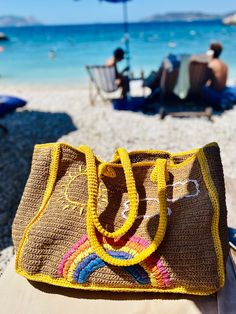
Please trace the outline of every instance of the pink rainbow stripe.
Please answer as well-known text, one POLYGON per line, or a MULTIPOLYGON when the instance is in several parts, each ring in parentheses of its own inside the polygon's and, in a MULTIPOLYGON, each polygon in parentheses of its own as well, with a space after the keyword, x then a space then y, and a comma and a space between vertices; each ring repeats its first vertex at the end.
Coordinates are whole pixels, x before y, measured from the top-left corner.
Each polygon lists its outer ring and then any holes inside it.
POLYGON ((129 241, 141 244, 144 248, 148 247, 150 245, 148 241, 142 238, 137 237, 133 236, 132 236, 129 241))
POLYGON ((75 253, 75 252, 80 246, 86 242, 88 238, 87 239, 87 235, 84 235, 68 252, 64 255, 58 267, 58 274, 59 276, 63 276, 63 270, 66 262, 73 253, 75 253))
POLYGON ((151 255, 145 262, 146 265, 152 274, 156 279, 159 283, 162 283, 162 286, 165 287, 169 287, 171 283, 170 279, 170 275, 168 271, 160 259, 151 255))

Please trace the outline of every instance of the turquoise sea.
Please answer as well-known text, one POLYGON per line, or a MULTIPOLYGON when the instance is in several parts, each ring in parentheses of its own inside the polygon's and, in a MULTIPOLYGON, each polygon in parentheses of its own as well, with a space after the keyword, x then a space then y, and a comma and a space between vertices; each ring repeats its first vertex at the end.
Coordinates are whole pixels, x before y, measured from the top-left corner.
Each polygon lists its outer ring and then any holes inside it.
MULTIPOLYGON (((9 36, 10 42, 0 42, 1 49, 0 58, 0 82, 29 83, 83 83, 87 75, 84 66, 86 64, 103 64, 116 47, 124 45, 123 24, 99 24, 97 25, 83 25, 49 26, 12 28, 4 28, 0 30, 9 36), (51 60, 48 55, 50 50, 54 50, 57 56, 51 60)), ((224 47, 222 58, 230 67, 229 79, 236 79, 236 27, 223 25, 219 22, 195 22, 187 23, 181 22, 165 23, 130 23, 131 66, 134 73, 139 74, 142 69, 147 73, 151 70, 157 68, 164 56, 171 52, 176 53, 201 53, 206 51, 210 42, 217 40, 223 43, 224 47)))

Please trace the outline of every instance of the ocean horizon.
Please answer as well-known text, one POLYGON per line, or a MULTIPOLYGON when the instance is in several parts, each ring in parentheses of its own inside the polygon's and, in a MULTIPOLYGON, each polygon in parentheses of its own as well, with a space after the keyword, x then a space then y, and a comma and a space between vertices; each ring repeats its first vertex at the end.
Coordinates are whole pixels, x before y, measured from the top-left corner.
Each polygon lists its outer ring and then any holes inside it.
MULTIPOLYGON (((1 82, 32 84, 67 83, 86 84, 87 76, 85 65, 90 64, 104 64, 107 58, 111 56, 115 48, 124 46, 123 23, 110 24, 102 23, 94 24, 72 25, 48 25, 28 27, 5 27, 1 29, 9 38, 9 42, 1 42, 0 65, 1 82)), ((137 77, 142 70, 147 76, 151 70, 157 70, 164 57, 170 53, 188 53, 193 54, 206 52, 211 41, 220 41, 224 47, 222 58, 229 67, 229 80, 236 80, 236 61, 235 57, 236 43, 231 40, 236 37, 236 27, 223 25, 220 21, 202 21, 200 22, 175 22, 129 23, 130 34, 131 69, 137 77)), ((120 68, 125 67, 125 62, 120 64, 120 68)))

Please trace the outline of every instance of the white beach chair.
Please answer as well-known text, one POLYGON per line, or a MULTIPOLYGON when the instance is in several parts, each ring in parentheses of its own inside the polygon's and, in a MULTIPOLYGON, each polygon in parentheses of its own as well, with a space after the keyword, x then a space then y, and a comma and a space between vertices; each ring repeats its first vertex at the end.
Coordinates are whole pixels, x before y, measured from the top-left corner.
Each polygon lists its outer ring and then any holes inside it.
POLYGON ((108 102, 110 99, 105 96, 104 94, 109 94, 114 92, 118 90, 119 88, 116 84, 115 79, 116 81, 116 76, 115 67, 108 66, 104 65, 98 66, 94 65, 92 66, 86 65, 86 68, 89 75, 90 80, 89 89, 90 101, 91 105, 94 105, 97 98, 99 97, 101 98, 103 102, 108 102))

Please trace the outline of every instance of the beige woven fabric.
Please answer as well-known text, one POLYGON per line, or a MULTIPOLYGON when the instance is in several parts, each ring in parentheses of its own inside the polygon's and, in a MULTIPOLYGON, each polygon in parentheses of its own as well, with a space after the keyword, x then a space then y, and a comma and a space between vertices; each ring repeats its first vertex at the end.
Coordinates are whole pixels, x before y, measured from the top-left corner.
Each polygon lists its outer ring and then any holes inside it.
MULTIPOLYGON (((193 157, 188 163, 178 167, 168 168, 167 194, 168 220, 167 230, 163 241, 148 263, 152 263, 145 275, 153 276, 151 271, 157 262, 159 268, 156 274, 156 288, 160 290, 183 288, 195 293, 217 290, 219 286, 219 274, 218 263, 212 231, 212 225, 214 210, 198 159, 193 157)), ((84 153, 61 143, 60 150, 60 160, 55 185, 42 215, 32 225, 22 248, 20 267, 24 272, 30 275, 41 274, 56 279, 60 278, 70 281, 69 272, 63 269, 64 273, 59 274, 59 266, 62 262, 63 257, 87 234, 86 218, 88 195, 86 165, 84 153)), ((138 216, 129 232, 123 238, 124 243, 133 237, 152 243, 159 223, 159 204, 157 198, 157 185, 149 179, 155 165, 139 166, 140 161, 154 161, 160 158, 166 158, 169 163, 170 155, 166 153, 137 153, 130 154, 139 201, 138 216)), ((13 239, 16 250, 26 227, 39 210, 49 175, 49 170, 51 158, 51 148, 47 146, 39 146, 35 151, 32 164, 32 170, 13 224, 13 239)), ((103 175, 100 183, 98 205, 99 219, 104 228, 111 232, 122 226, 127 218, 129 210, 129 201, 124 174, 122 167, 115 167, 115 177, 103 175)), ((106 264, 92 271, 89 267, 89 276, 83 276, 83 282, 78 282, 77 287, 102 289, 115 290, 116 288, 133 290, 134 289, 148 290, 153 288, 153 284, 142 277, 144 271, 140 269, 142 265, 138 265, 135 271, 106 264)), ((225 264, 228 253, 225 196, 223 174, 219 151, 218 147, 213 145, 203 149, 207 159, 211 177, 218 193, 220 208, 219 230, 225 264)), ((173 157, 174 163, 179 165, 194 153, 173 157)), ((80 259, 74 267, 80 267, 80 271, 85 269, 80 259)), ((101 239, 102 244, 110 241, 101 239)), ((120 250, 126 245, 122 242, 120 250)), ((97 166, 102 162, 97 159, 97 166)), ((119 164, 119 158, 114 163, 119 164)))
MULTIPOLYGON (((0 280, 0 292, 1 314, 63 314, 67 313, 92 314, 100 314, 109 313, 118 314, 122 313, 135 314, 154 314, 158 313, 165 314, 180 314, 184 313, 189 314, 227 314, 223 311, 217 312, 217 304, 216 295, 208 296, 197 296, 175 295, 138 293, 121 293, 93 291, 80 291, 73 289, 58 287, 41 283, 31 282, 16 274, 14 268, 14 261, 13 259, 0 280)), ((227 303, 227 308, 231 306, 232 312, 234 308, 232 304, 233 300, 233 290, 228 296, 232 301, 227 303)))

